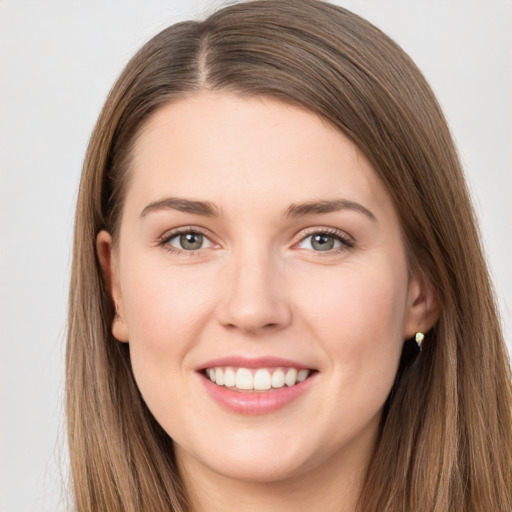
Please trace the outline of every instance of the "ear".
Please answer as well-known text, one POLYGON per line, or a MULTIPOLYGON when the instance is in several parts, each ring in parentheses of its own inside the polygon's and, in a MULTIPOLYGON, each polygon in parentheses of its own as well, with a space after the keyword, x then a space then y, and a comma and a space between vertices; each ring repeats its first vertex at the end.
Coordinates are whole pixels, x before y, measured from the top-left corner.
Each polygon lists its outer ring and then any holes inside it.
POLYGON ((128 328, 126 322, 125 316, 119 276, 119 265, 118 258, 113 248, 111 235, 107 231, 103 230, 97 235, 96 242, 96 248, 98 257, 103 273, 103 277, 115 309, 115 314, 112 325, 112 335, 119 341, 124 342, 128 342, 128 328))
POLYGON ((428 279, 423 275, 418 272, 411 276, 408 287, 407 308, 404 329, 404 339, 409 339, 414 337, 417 332, 426 333, 431 329, 439 318, 440 308, 437 292, 428 279))

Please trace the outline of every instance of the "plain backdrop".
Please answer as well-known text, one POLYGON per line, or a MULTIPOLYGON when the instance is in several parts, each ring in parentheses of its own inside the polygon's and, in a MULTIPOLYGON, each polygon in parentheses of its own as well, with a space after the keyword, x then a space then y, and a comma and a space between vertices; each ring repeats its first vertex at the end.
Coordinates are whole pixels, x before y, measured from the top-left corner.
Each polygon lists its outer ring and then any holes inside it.
MULTIPOLYGON (((185 18, 203 16, 224 2, 173 0, 74 1, 70 0, 0 0, 0 436, 0 512, 44 512, 65 510, 67 470, 63 408, 63 361, 73 212, 82 161, 91 130, 108 91, 127 60, 150 37, 169 24, 185 18)), ((512 307, 512 208, 510 202, 512 191, 512 2, 508 0, 358 0, 337 2, 368 18, 399 42, 421 68, 441 101, 458 146, 474 198, 506 329, 507 341, 511 343, 512 307)))

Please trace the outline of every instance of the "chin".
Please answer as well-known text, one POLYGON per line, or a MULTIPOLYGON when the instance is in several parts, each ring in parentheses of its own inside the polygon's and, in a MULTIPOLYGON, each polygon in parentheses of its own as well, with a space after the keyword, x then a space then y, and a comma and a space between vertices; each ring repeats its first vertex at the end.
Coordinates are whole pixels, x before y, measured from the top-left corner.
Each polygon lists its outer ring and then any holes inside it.
POLYGON ((237 480, 242 482, 268 484, 282 482, 294 477, 298 476, 306 471, 304 461, 286 461, 281 459, 278 454, 273 457, 265 458, 260 457, 249 460, 242 460, 238 457, 228 460, 211 468, 213 471, 226 478, 237 480))
POLYGON ((218 442, 213 449, 197 450, 198 446, 196 444, 194 452, 188 452, 181 448, 177 448, 177 456, 180 466, 198 465, 226 479, 237 480, 241 482, 264 483, 268 484, 282 482, 299 476, 321 465, 325 457, 325 453, 316 453, 312 447, 308 446, 306 434, 302 434, 295 443, 288 437, 279 435, 269 439, 244 439, 244 442, 218 442))

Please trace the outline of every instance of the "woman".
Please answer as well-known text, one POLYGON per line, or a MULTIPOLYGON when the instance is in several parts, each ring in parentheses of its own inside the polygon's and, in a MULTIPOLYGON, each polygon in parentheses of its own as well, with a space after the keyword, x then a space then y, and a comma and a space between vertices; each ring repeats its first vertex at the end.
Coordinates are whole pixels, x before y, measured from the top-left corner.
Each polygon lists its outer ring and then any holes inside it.
POLYGON ((371 24, 340 8, 314 1, 261 1, 228 6, 202 22, 179 23, 158 34, 131 60, 113 88, 91 137, 78 198, 70 305, 67 374, 68 432, 77 510, 202 510, 465 511, 511 510, 512 440, 510 373, 493 297, 468 195, 453 143, 437 102, 419 71, 401 49, 371 24))

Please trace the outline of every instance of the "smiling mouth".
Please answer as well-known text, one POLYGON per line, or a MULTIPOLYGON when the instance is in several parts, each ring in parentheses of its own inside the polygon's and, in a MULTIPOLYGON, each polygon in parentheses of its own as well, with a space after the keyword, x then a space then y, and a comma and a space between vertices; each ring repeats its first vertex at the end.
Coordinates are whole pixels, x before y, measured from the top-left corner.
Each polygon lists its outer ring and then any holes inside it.
POLYGON ((288 367, 270 368, 258 368, 252 369, 240 367, 211 367, 203 370, 202 374, 214 384, 236 391, 248 393, 253 392, 265 392, 286 387, 292 387, 304 381, 313 375, 317 371, 309 369, 288 367))

